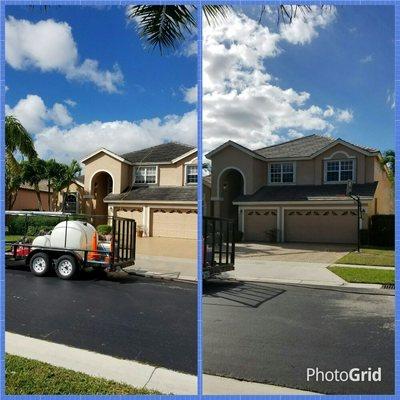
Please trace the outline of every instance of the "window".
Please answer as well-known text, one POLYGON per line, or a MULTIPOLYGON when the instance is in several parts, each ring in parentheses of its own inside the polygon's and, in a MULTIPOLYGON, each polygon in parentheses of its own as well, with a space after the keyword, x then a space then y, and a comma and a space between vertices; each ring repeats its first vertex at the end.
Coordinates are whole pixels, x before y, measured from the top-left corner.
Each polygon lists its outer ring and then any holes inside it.
POLYGON ((326 161, 326 182, 345 182, 349 180, 354 180, 354 164, 353 160, 336 160, 334 161, 326 161))
POLYGON ((186 184, 196 184, 197 182, 197 165, 186 165, 186 184))
POLYGON ((270 183, 293 183, 294 181, 294 167, 293 163, 272 163, 274 164, 270 164, 269 175, 269 179, 270 183))
POLYGON ((141 166, 143 167, 137 167, 135 171, 135 183, 140 184, 155 184, 156 182, 157 168, 156 166, 145 166, 147 167, 141 166))

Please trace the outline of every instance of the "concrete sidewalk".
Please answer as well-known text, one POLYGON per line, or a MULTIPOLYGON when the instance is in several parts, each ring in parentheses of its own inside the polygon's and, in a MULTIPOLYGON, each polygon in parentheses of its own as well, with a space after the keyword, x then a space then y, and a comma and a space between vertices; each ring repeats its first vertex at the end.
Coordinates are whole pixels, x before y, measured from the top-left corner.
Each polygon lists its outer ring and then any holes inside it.
POLYGON ((182 258, 174 257, 156 256, 140 254, 137 254, 135 264, 136 265, 124 268, 126 272, 148 277, 152 277, 166 279, 176 279, 197 282, 197 260, 193 258, 182 258))
POLYGON ((347 282, 326 268, 331 264, 327 263, 293 262, 294 261, 271 261, 255 259, 236 258, 235 271, 230 271, 222 275, 223 278, 240 280, 245 281, 263 281, 289 283, 296 283, 320 285, 333 286, 343 286, 347 282))

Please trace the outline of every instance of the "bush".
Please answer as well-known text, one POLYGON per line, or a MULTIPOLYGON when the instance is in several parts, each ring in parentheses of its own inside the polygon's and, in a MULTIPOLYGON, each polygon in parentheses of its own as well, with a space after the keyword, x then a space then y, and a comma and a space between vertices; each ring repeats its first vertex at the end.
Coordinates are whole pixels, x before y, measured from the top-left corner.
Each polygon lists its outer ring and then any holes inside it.
POLYGON ((372 215, 369 221, 369 243, 370 245, 386 247, 394 247, 395 233, 395 215, 372 215))
POLYGON ((27 235, 31 236, 35 235, 42 229, 46 228, 46 231, 52 230, 54 226, 58 224, 62 220, 60 217, 38 216, 32 216, 28 217, 22 216, 7 216, 7 234, 12 235, 27 235))
POLYGON ((97 228, 98 233, 102 235, 107 235, 111 233, 112 231, 112 227, 109 225, 105 225, 105 224, 103 225, 98 225, 97 228))

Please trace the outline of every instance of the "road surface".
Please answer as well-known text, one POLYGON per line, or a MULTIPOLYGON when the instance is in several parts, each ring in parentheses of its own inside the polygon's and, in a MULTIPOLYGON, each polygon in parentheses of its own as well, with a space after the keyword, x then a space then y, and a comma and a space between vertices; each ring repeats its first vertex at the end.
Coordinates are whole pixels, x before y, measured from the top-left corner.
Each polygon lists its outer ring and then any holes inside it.
POLYGON ((203 308, 203 341, 204 369, 206 373, 250 381, 260 382, 323 393, 348 394, 381 393, 386 395, 394 392, 394 292, 389 290, 361 290, 311 286, 233 282, 208 282, 204 287, 203 308), (306 369, 316 367, 323 371, 346 370, 354 368, 382 367, 382 383, 329 382, 306 381, 306 369))
POLYGON ((85 273, 79 280, 64 281, 54 276, 39 278, 30 273, 26 268, 18 266, 6 268, 6 330, 15 333, 88 350, 120 358, 139 361, 149 364, 192 374, 197 373, 197 344, 196 331, 197 287, 193 284, 134 277, 123 273, 106 276, 93 273, 85 273))

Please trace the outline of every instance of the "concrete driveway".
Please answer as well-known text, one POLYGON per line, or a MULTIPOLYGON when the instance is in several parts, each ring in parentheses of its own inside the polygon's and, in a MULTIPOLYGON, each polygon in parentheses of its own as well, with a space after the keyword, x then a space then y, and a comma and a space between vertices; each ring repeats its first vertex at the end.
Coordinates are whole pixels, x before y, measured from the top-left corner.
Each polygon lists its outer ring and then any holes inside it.
POLYGON ((227 273, 223 274, 223 278, 233 279, 245 281, 256 281, 313 284, 335 286, 341 286, 345 284, 345 281, 326 268, 353 249, 349 246, 325 244, 290 243, 280 244, 248 243, 237 243, 236 250, 235 270, 227 273))
POLYGON ((295 262, 305 262, 331 264, 355 248, 353 247, 355 246, 330 244, 290 243, 271 244, 259 243, 236 243, 236 255, 238 259, 255 259, 272 261, 295 262))

